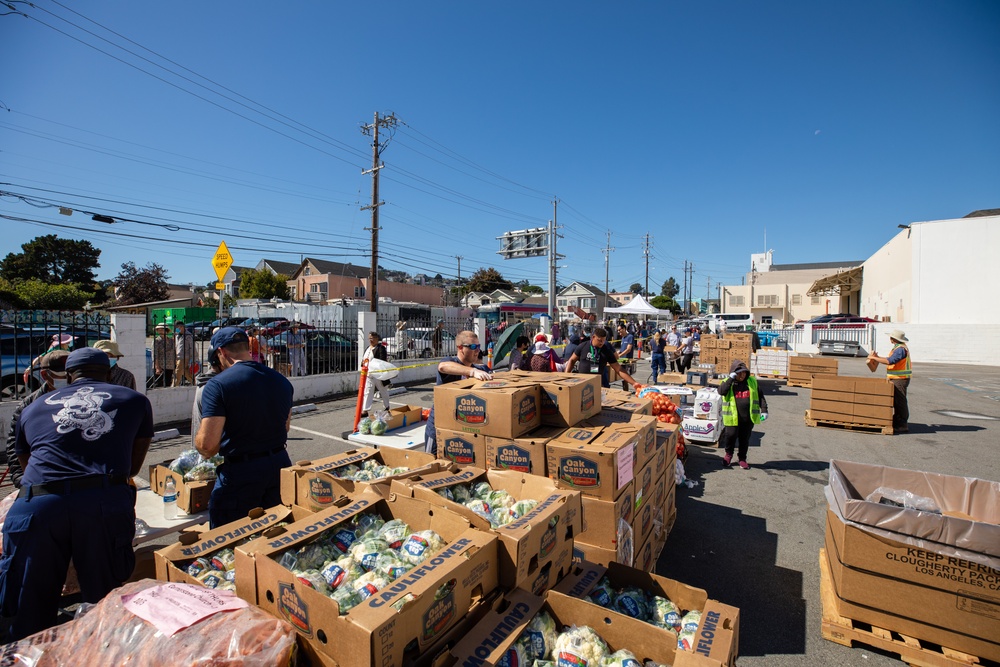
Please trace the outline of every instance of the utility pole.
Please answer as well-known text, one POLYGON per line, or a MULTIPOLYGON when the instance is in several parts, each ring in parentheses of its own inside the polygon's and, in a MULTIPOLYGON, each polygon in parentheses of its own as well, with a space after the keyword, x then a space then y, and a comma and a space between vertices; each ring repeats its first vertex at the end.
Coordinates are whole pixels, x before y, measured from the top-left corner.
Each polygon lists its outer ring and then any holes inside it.
POLYGON ((458 264, 458 274, 457 272, 458 277, 457 281, 459 292, 459 304, 462 305, 462 299, 461 294, 462 290, 461 285, 461 262, 464 256, 456 256, 458 264))
POLYGON ((370 206, 365 206, 360 210, 371 210, 372 220, 371 229, 371 261, 369 285, 370 311, 377 312, 378 304, 378 243, 379 221, 378 208, 385 203, 379 200, 379 172, 383 166, 380 162, 380 153, 383 148, 379 140, 379 127, 391 128, 397 126, 397 119, 393 114, 380 118, 379 113, 375 111, 374 122, 370 125, 363 125, 361 129, 363 134, 373 136, 373 165, 371 170, 363 170, 362 174, 372 173, 372 198, 370 206))
POLYGON ((553 205, 553 217, 549 224, 549 280, 548 313, 550 318, 555 322, 557 313, 556 304, 557 264, 558 256, 556 248, 557 231, 557 211, 558 199, 554 199, 552 203, 553 205))
POLYGON ((681 300, 684 305, 683 309, 686 315, 687 312, 687 307, 686 303, 687 295, 688 260, 684 260, 683 277, 683 286, 681 294, 681 300))
POLYGON ((694 288, 694 265, 692 261, 689 265, 690 277, 688 284, 688 315, 692 314, 691 311, 690 304, 693 298, 694 288))
POLYGON ((605 301, 604 308, 608 308, 609 273, 609 262, 610 252, 616 250, 610 244, 611 231, 607 230, 607 244, 606 248, 602 249, 602 252, 605 256, 606 272, 605 283, 605 301))
POLYGON ((648 287, 649 267, 649 233, 645 234, 644 247, 645 269, 645 280, 644 295, 649 293, 648 287))

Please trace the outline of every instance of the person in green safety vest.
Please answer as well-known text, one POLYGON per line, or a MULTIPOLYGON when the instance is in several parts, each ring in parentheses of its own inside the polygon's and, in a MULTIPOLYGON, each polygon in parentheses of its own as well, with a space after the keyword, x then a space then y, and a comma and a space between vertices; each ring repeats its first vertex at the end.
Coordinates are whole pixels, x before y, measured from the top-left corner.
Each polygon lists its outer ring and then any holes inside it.
POLYGON ((766 400, 759 390, 757 379, 751 375, 745 363, 741 360, 733 360, 730 370, 729 377, 721 382, 718 390, 722 400, 721 410, 723 422, 722 444, 725 448, 724 467, 730 467, 733 454, 738 442, 738 459, 740 468, 748 470, 747 456, 751 432, 754 424, 767 420, 767 405, 766 400))

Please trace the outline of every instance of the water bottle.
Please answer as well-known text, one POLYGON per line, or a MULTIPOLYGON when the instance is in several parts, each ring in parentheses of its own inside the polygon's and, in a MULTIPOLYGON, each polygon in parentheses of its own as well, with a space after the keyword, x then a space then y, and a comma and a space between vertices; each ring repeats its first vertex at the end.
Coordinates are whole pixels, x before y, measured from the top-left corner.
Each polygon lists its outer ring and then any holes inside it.
POLYGON ((175 519, 177 515, 177 496, 176 485, 173 476, 168 476, 165 481, 163 500, 164 519, 169 520, 175 519))

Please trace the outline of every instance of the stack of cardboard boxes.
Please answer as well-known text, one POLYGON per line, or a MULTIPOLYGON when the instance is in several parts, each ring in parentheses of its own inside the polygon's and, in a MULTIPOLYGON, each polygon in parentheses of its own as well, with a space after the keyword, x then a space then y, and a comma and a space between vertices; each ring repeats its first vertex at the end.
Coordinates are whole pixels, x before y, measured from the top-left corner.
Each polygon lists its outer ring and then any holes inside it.
POLYGON ((980 659, 1000 662, 1000 498, 996 482, 840 461, 831 461, 825 548, 820 556, 824 636, 841 643, 855 639, 851 619, 966 654, 960 664, 980 664, 980 659), (904 493, 910 493, 910 502, 902 502, 904 493))
POLYGON ((763 347, 757 351, 752 360, 750 367, 751 372, 759 378, 782 379, 787 379, 789 375, 789 362, 790 354, 788 350, 772 347, 763 347))
POLYGON ((838 372, 838 360, 834 359, 808 355, 797 355, 789 358, 788 378, 787 382, 789 386, 804 387, 808 388, 812 386, 813 377, 819 375, 831 375, 836 376, 838 372))
POLYGON ((722 339, 714 334, 706 334, 701 337, 699 358, 701 364, 714 364, 716 373, 728 373, 733 360, 741 360, 750 367, 752 352, 752 333, 726 333, 722 339))
POLYGON ((815 426, 818 421, 881 429, 891 434, 893 415, 893 386, 888 380, 881 378, 868 378, 819 375, 813 377, 810 406, 807 416, 807 424, 815 426))

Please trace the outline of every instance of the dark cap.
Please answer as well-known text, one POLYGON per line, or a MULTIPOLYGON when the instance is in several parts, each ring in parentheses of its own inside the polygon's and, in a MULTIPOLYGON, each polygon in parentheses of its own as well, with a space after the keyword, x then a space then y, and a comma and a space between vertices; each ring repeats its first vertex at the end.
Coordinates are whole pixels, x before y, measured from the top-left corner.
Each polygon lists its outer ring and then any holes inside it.
POLYGON ((237 327, 230 326, 221 328, 212 335, 210 343, 212 350, 217 350, 222 347, 235 343, 249 343, 249 338, 245 331, 237 327))
POLYGON ((49 370, 60 373, 66 371, 66 361, 70 353, 64 350, 55 350, 44 355, 40 363, 40 368, 44 370, 49 370))
POLYGON ((105 352, 91 347, 84 347, 72 351, 68 356, 65 362, 65 369, 68 371, 78 368, 91 366, 96 367, 110 368, 110 363, 109 358, 105 352))
POLYGON ((746 365, 744 361, 736 359, 732 361, 730 368, 730 373, 736 373, 745 372, 749 373, 749 369, 746 365))

